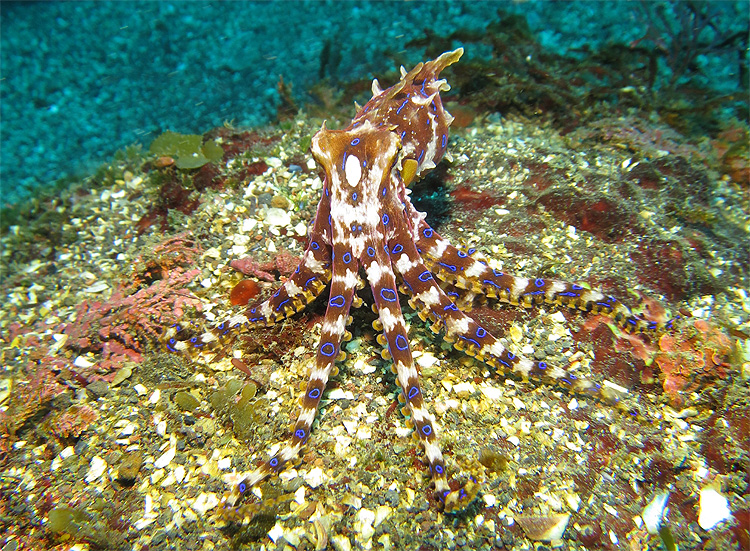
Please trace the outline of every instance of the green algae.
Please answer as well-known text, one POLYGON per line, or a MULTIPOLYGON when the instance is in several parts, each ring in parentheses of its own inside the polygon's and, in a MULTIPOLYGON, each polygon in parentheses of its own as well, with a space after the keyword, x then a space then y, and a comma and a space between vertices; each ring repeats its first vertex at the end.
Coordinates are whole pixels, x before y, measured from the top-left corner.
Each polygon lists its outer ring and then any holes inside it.
POLYGON ((149 150, 152 154, 160 156, 169 156, 174 158, 177 168, 184 169, 191 169, 198 168, 208 163, 216 163, 222 160, 224 152, 220 145, 211 139, 204 144, 202 135, 182 134, 170 131, 166 131, 155 139, 152 143, 149 150))

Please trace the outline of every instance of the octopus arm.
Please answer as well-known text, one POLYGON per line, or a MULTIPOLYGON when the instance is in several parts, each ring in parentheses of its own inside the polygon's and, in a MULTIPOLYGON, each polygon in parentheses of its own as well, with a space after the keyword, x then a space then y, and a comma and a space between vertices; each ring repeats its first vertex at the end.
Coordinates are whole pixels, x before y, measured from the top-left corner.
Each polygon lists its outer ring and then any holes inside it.
MULTIPOLYGON (((331 374, 335 374, 335 361, 344 360, 346 356, 340 349, 341 341, 351 337, 346 330, 355 290, 355 286, 351 285, 345 274, 350 270, 340 254, 333 262, 333 273, 328 304, 321 328, 321 334, 314 365, 310 373, 301 402, 301 408, 294 427, 291 440, 276 454, 254 471, 248 474, 237 487, 237 494, 243 493, 268 477, 281 472, 288 466, 298 463, 300 453, 308 440, 321 398, 331 374)), ((239 496, 235 495, 234 500, 239 496)))

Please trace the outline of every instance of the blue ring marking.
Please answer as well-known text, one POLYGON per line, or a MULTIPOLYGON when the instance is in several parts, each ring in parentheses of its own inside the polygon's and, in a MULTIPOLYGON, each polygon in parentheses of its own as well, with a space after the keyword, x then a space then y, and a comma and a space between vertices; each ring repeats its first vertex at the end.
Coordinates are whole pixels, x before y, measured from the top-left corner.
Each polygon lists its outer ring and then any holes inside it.
POLYGON ((400 350, 406 350, 408 347, 408 342, 404 336, 400 334, 396 336, 395 343, 397 349, 400 350))
POLYGON ((612 308, 613 307, 612 304, 611 304, 607 302, 597 302, 596 304, 600 306, 608 308, 612 308))
POLYGON ((362 163, 363 167, 367 167, 367 161, 365 158, 362 163))
POLYGON ((388 188, 384 187, 382 192, 382 196, 385 197, 387 193, 387 189, 388 188))
POLYGON ((336 347, 332 343, 328 342, 321 345, 320 349, 319 349, 322 354, 327 357, 330 357, 334 355, 336 351, 336 347))
POLYGON ((465 337, 461 337, 461 338, 474 344, 480 349, 482 348, 481 344, 477 341, 471 338, 465 337))
POLYGON ((403 251, 403 247, 401 244, 397 244, 392 250, 391 253, 393 254, 397 254, 402 252, 403 251))
POLYGON ((357 121, 352 123, 352 128, 355 128, 363 122, 361 121, 357 121))
POLYGON ((411 387, 410 387, 408 392, 407 397, 409 400, 413 400, 419 393, 419 389, 417 386, 413 386, 411 387))
POLYGON ((494 276, 497 277, 503 277, 504 275, 504 273, 499 270, 495 269, 492 270, 494 276))
POLYGON ((384 252, 385 252, 387 256, 389 253, 388 245, 386 243, 384 246, 384 252))
POLYGON ((344 306, 345 304, 345 299, 342 295, 338 295, 331 298, 329 300, 329 306, 334 306, 332 307, 340 308, 344 306))
POLYGON ((460 258, 466 258, 468 255, 464 252, 458 249, 457 254, 460 258))
POLYGON ((580 293, 575 293, 571 291, 567 291, 565 292, 561 292, 560 291, 559 296, 564 296, 571 297, 575 298, 580 296, 580 293))
POLYGON ((182 331, 183 328, 178 324, 180 323, 176 323, 171 326, 175 328, 176 328, 176 332, 178 332, 182 331))
POLYGON ((176 350, 172 345, 176 343, 176 339, 172 338, 167 342, 167 345, 166 345, 169 351, 174 352, 176 352, 176 350))
POLYGON ((306 431, 302 429, 297 429, 295 432, 295 436, 299 438, 300 440, 304 440, 304 439, 306 435, 306 431))
POLYGON ((637 320, 631 318, 627 320, 629 324, 636 326, 635 325, 637 324, 637 320))
POLYGON ((421 163, 425 153, 425 150, 422 150, 417 160, 420 165, 421 163))
POLYGON ((310 248, 313 250, 319 250, 320 246, 319 245, 316 241, 312 241, 310 244, 310 248))
POLYGON ((352 223, 351 227, 351 231, 354 232, 356 231, 356 223, 352 223))
POLYGON ((430 436, 428 435, 432 434, 432 427, 428 424, 427 424, 423 426, 421 430, 422 432, 425 436, 430 436))
POLYGON ((332 218, 330 214, 329 213, 328 220, 328 225, 331 226, 332 226, 332 218))
POLYGON ((516 359, 516 355, 513 353, 509 351, 508 350, 507 355, 508 359, 511 360, 511 361, 516 359))
POLYGON ((432 229, 430 228, 425 228, 422 233, 424 237, 429 239, 430 238, 432 237, 434 233, 432 229))
POLYGON ((375 253, 375 249, 371 246, 368 246, 367 251, 368 256, 373 257, 374 257, 375 253))
POLYGON ((444 148, 446 147, 447 141, 447 135, 445 134, 442 135, 441 143, 441 147, 444 148))
POLYGON ((270 466, 276 468, 274 467, 278 466, 279 462, 278 458, 274 457, 269 462, 269 464, 270 466))
POLYGON ((245 482, 241 482, 238 486, 238 491, 241 493, 245 493, 245 492, 247 489, 247 485, 245 482))
POLYGON ((396 114, 400 114, 400 113, 409 101, 409 100, 408 96, 397 110, 396 113, 396 114))
POLYGON ((310 277, 306 282, 304 288, 305 286, 305 289, 309 286, 311 282, 316 280, 317 279, 316 276, 312 276, 314 277, 310 277))
POLYGON ((387 225, 389 222, 389 217, 387 213, 384 213, 382 217, 382 221, 384 225, 387 225))
POLYGON ((544 294, 544 291, 542 290, 535 290, 537 291, 532 291, 524 293, 520 296, 526 296, 539 295, 544 294))
POLYGON ((406 130, 402 131, 400 138, 403 141, 406 134, 406 130))
POLYGON ((382 288, 380 294, 381 298, 386 301, 389 302, 393 302, 397 300, 397 295, 395 291, 391 289, 387 288, 382 288))
POLYGON ((316 388, 312 388, 308 394, 308 397, 314 400, 316 400, 320 397, 321 393, 320 389, 316 388))
POLYGON ((427 97, 426 91, 425 90, 426 80, 427 79, 423 80, 420 90, 420 92, 423 96, 427 97))
POLYGON ((438 265, 440 265, 448 269, 453 272, 456 272, 457 270, 456 266, 441 262, 438 262, 438 265))
POLYGON ((289 302, 290 299, 286 299, 280 303, 279 304, 275 309, 277 311, 279 311, 282 306, 286 303, 289 302))
MULTIPOLYGON (((469 254, 467 255, 472 255, 475 251, 476 253, 476 248, 469 248, 467 252, 469 254)), ((482 264, 484 264, 483 262, 482 264)))
POLYGON ((347 264, 351 262, 352 258, 352 255, 348 252, 346 252, 343 256, 342 258, 343 262, 347 264))
POLYGON ((345 170, 346 159, 348 154, 349 153, 345 151, 342 158, 342 162, 341 169, 344 170, 345 170))
POLYGON ((538 367, 540 370, 544 370, 547 369, 548 365, 546 362, 542 361, 541 361, 539 362, 538 363, 538 367))
POLYGON ((413 294, 413 289, 411 285, 407 282, 406 281, 402 282, 406 285, 410 292, 411 293, 413 294))
POLYGON ((485 337, 487 333, 485 329, 481 327, 478 327, 476 331, 476 336, 480 338, 484 338, 485 337))
POLYGON ((534 283, 536 287, 542 287, 546 284, 545 283, 544 279, 541 278, 537 278, 534 283))
POLYGON ((327 185, 324 189, 324 192, 327 198, 329 195, 329 190, 327 185))
POLYGON ((582 290, 585 289, 581 286, 576 284, 572 284, 571 287, 574 290, 582 290))
POLYGON ((450 304, 444 307, 444 311, 458 311, 458 310, 457 306, 453 303, 450 303, 450 304))
POLYGON ((360 143, 360 139, 358 138, 354 138, 350 143, 351 146, 355 146, 359 144, 360 143))
POLYGON ((500 358, 498 358, 498 361, 508 368, 511 368, 511 365, 505 361, 500 358))
POLYGON ((432 277, 431 273, 427 270, 423 271, 418 277, 419 280, 423 282, 427 282, 431 280, 433 278, 432 277))
POLYGON ((444 471, 443 467, 440 465, 435 465, 434 468, 435 472, 438 474, 442 475, 444 471))
POLYGON ((454 297, 458 298, 461 296, 457 293, 459 292, 446 292, 446 296, 447 295, 450 297, 454 297))
POLYGON ((220 330, 224 330, 226 322, 223 322, 217 326, 217 329, 220 330))
POLYGON ((352 201, 355 202, 357 201, 358 195, 355 191, 353 194, 352 192, 352 201))
POLYGON ((437 107, 435 102, 434 99, 431 103, 431 108, 434 110, 432 111, 437 111, 437 107))
POLYGON ((277 298, 280 294, 281 289, 278 290, 274 293, 273 298, 277 298))
POLYGON ((490 280, 485 279, 483 282, 484 283, 491 285, 500 289, 502 288, 494 282, 490 280))

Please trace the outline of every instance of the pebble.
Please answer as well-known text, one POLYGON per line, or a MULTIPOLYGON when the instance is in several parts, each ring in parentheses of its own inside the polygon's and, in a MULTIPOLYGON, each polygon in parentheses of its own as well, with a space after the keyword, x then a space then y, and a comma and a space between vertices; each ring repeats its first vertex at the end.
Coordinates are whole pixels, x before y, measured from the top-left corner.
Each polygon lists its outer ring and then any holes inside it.
POLYGON ((273 207, 268 209, 266 213, 265 222, 268 226, 273 227, 285 227, 289 225, 291 221, 291 217, 289 213, 285 210, 273 207))
POLYGON ((85 481, 89 483, 94 481, 98 479, 105 473, 107 468, 107 464, 105 460, 99 456, 94 456, 91 461, 89 469, 85 478, 85 481))
POLYGON ((704 488, 700 491, 699 508, 700 508, 698 522, 699 526, 705 530, 710 530, 716 527, 720 523, 732 517, 727 498, 718 491, 712 485, 704 488))

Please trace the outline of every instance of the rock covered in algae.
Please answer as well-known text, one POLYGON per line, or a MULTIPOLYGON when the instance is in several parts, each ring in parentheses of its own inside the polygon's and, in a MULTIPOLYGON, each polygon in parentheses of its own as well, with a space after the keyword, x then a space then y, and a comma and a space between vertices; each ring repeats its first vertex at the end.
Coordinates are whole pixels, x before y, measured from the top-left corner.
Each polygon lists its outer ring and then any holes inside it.
POLYGON ((184 169, 198 168, 210 162, 219 162, 222 158, 224 153, 222 148, 213 139, 203 143, 202 135, 190 135, 167 131, 156 138, 151 144, 149 152, 156 155, 174 157, 177 168, 184 169))

